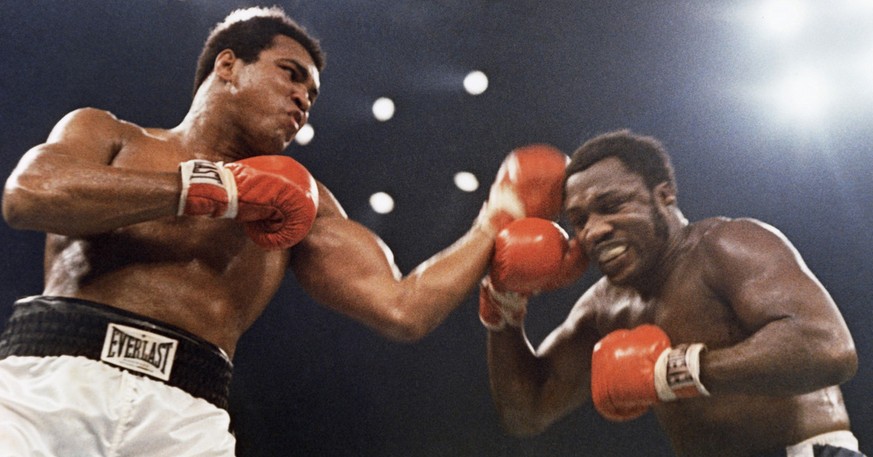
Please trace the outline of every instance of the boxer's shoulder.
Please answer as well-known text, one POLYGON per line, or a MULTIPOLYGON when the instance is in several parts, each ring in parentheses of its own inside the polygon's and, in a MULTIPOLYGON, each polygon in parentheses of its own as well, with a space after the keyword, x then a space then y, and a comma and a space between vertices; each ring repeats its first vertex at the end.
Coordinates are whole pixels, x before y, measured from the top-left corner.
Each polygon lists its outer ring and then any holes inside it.
POLYGON ((145 129, 131 122, 119 118, 111 112, 106 110, 90 107, 82 107, 74 110, 65 115, 58 123, 52 136, 69 132, 87 129, 94 135, 108 135, 129 136, 133 137, 145 134, 145 129))

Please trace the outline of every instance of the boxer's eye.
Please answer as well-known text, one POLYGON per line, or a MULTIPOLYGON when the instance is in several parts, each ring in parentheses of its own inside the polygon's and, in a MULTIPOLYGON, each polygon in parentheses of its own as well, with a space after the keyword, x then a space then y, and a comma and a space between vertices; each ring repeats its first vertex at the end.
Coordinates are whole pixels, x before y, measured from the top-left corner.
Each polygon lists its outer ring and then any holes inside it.
POLYGON ((621 207, 621 204, 617 202, 612 202, 606 204, 601 207, 601 212, 605 214, 613 214, 619 211, 621 207))
POLYGON ((289 67, 282 67, 282 69, 288 73, 289 77, 289 79, 293 82, 301 82, 301 78, 298 71, 296 69, 289 67))
POLYGON ((584 227, 587 222, 587 215, 580 213, 570 213, 567 219, 571 226, 575 228, 580 230, 584 227))

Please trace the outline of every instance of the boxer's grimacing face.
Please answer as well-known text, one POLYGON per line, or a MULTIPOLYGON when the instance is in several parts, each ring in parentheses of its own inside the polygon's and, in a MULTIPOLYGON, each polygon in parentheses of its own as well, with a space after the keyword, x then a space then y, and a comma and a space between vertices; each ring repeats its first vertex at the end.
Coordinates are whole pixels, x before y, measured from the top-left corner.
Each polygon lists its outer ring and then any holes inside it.
POLYGON ((647 187, 642 177, 627 170, 620 160, 610 156, 569 177, 566 184, 565 214, 574 233, 591 260, 610 281, 617 285, 633 285, 642 279, 658 262, 667 245, 668 233, 665 220, 652 193, 647 187))
POLYGON ((262 146, 262 153, 278 154, 288 146, 302 126, 308 121, 310 110, 318 95, 320 84, 320 75, 310 55, 300 43, 284 35, 276 35, 272 46, 262 51, 256 61, 249 63, 238 62, 239 67, 235 69, 234 94, 242 108, 250 142, 262 146))

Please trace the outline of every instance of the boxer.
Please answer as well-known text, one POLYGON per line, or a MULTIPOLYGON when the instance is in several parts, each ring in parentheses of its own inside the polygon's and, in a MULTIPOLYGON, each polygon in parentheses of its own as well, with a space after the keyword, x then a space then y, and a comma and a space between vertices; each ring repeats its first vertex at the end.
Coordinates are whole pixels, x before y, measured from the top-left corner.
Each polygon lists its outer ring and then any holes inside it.
POLYGON ((174 129, 143 128, 92 107, 75 110, 59 121, 45 142, 27 151, 5 183, 2 215, 13 228, 46 232, 44 290, 37 296, 18 300, 0 340, 0 442, 4 455, 69 455, 230 456, 236 452, 227 407, 234 352, 240 338, 264 310, 290 271, 311 298, 393 340, 416 341, 434 329, 472 292, 485 273, 498 231, 523 216, 553 218, 560 212, 562 180, 568 157, 551 146, 535 145, 514 150, 505 160, 482 208, 466 234, 403 277, 385 243, 364 226, 348 218, 337 198, 300 163, 282 154, 306 121, 319 92, 324 59, 319 43, 278 8, 253 8, 234 12, 212 30, 199 57, 193 101, 186 116, 174 129))
POLYGON ((504 236, 512 240, 497 242, 488 278, 480 289, 480 316, 488 331, 487 357, 494 401, 506 429, 517 435, 537 434, 589 401, 609 421, 629 421, 652 410, 678 456, 710 457, 797 456, 861 456, 839 386, 853 377, 858 365, 854 343, 838 307, 786 237, 775 228, 758 220, 717 217, 689 223, 679 208, 673 169, 667 152, 658 140, 621 130, 594 137, 574 152, 566 173, 564 214, 572 231, 572 240, 563 244, 554 227, 538 225, 541 236, 507 226, 504 236), (529 298, 576 265, 585 268, 589 259, 603 275, 578 300, 565 320, 534 349, 523 332, 523 320, 529 298), (570 243, 578 243, 584 255, 571 254, 570 243), (557 239, 559 248, 540 240, 557 239))

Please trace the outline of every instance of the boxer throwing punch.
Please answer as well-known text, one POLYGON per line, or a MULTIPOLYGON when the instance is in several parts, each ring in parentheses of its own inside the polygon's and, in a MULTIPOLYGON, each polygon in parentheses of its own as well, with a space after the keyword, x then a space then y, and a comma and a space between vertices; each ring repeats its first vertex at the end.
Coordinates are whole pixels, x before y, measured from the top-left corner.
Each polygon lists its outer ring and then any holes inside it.
POLYGON ((858 364, 853 340, 835 303, 787 239, 773 227, 752 219, 712 218, 689 224, 678 207, 676 185, 669 157, 658 140, 619 130, 590 139, 574 153, 566 172, 565 215, 573 231, 570 243, 556 226, 536 224, 542 235, 534 236, 524 219, 507 226, 499 235, 491 270, 481 289, 480 316, 489 330, 487 355, 494 401, 507 429, 517 435, 534 435, 591 399, 601 416, 613 421, 630 421, 652 409, 678 455, 699 457, 798 456, 860 456, 857 439, 852 432, 839 385, 853 377, 858 364), (528 298, 534 293, 560 284, 568 271, 586 267, 589 258, 604 276, 580 297, 565 321, 533 351, 521 327, 528 298))
POLYGON ((232 359, 237 342, 269 303, 289 269, 312 298, 394 340, 415 341, 433 329, 472 292, 486 270, 498 230, 523 216, 556 217, 560 210, 562 179, 568 157, 553 148, 538 146, 517 149, 506 158, 478 217, 464 236, 402 277, 387 247, 369 229, 348 219, 339 203, 300 163, 281 155, 306 120, 318 93, 323 56, 318 43, 278 8, 256 8, 233 13, 210 33, 199 60, 192 106, 179 125, 171 129, 142 128, 96 109, 73 110, 56 125, 46 142, 27 151, 5 184, 2 213, 11 227, 46 232, 45 283, 43 294, 18 301, 0 340, 0 444, 13 455, 65 455, 232 456, 235 445, 226 411, 232 359))

